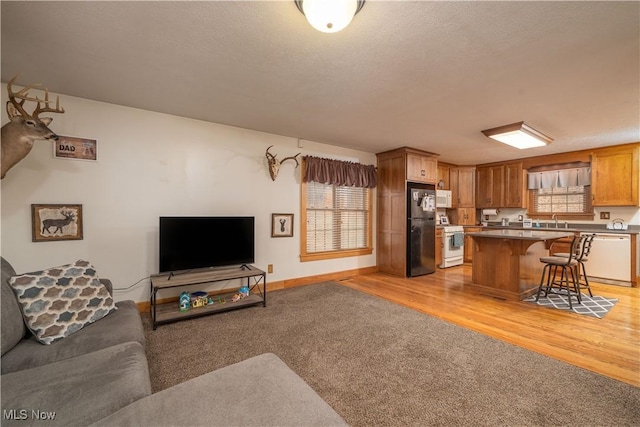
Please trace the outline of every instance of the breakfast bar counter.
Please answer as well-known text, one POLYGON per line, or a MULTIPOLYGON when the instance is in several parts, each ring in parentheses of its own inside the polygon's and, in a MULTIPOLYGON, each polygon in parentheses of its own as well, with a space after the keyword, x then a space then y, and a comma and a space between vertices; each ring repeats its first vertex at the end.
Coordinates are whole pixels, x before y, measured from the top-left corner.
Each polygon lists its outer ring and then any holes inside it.
POLYGON ((549 254, 549 249, 554 240, 574 236, 572 232, 557 232, 529 230, 502 229, 465 233, 473 239, 472 287, 490 295, 511 300, 521 300, 535 293, 539 284, 543 266, 539 259, 549 254))

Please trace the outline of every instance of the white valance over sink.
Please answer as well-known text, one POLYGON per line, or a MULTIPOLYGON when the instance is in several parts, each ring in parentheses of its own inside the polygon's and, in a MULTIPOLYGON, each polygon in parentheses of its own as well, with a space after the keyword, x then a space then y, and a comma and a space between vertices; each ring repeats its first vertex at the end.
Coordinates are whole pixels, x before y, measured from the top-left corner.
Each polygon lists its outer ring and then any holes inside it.
POLYGON ((538 172, 528 172, 528 189, 534 189, 579 186, 586 186, 591 184, 591 167, 582 167, 576 168, 538 172))

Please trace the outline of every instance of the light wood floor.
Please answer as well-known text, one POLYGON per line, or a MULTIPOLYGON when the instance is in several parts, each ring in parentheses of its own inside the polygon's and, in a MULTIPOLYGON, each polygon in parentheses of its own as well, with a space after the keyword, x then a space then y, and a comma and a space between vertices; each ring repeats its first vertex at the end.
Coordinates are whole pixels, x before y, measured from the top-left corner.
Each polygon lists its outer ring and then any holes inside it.
POLYGON ((434 274, 412 278, 402 278, 380 273, 361 275, 340 281, 342 284, 428 314, 475 331, 627 383, 640 387, 640 288, 633 288, 595 283, 590 284, 594 294, 618 299, 616 306, 602 319, 541 307, 525 302, 499 300, 470 289, 466 284, 471 283, 471 267, 466 265, 439 270, 434 274))

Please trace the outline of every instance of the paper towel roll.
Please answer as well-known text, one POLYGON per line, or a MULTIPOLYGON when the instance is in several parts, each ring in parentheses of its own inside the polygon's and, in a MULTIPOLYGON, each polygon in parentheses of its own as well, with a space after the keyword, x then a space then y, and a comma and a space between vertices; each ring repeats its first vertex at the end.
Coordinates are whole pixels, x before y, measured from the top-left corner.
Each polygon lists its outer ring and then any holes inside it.
POLYGON ((483 209, 482 211, 482 215, 489 216, 494 216, 499 214, 499 209, 483 209))

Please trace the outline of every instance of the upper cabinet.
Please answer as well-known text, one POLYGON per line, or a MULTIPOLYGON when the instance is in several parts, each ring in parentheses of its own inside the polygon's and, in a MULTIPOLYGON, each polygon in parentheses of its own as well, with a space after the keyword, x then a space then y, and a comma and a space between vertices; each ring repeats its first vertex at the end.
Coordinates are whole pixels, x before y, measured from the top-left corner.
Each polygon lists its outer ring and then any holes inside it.
POLYGON ((415 151, 407 149, 406 156, 406 176, 408 181, 429 183, 433 184, 437 184, 437 159, 436 155, 424 152, 415 151))
POLYGON ((525 184, 525 176, 526 172, 523 168, 523 161, 511 163, 505 164, 504 199, 504 207, 511 208, 527 208, 527 196, 525 184))
POLYGON ((437 167, 437 180, 438 186, 442 181, 442 187, 436 187, 445 190, 452 190, 450 179, 450 170, 453 168, 449 165, 444 163, 438 162, 437 167))
POLYGON ((501 165, 485 166, 480 166, 476 168, 476 207, 481 208, 495 208, 504 207, 504 183, 505 165, 501 165))
POLYGON ((524 170, 522 161, 518 161, 488 166, 480 166, 476 168, 476 204, 478 208, 525 208, 527 203, 526 190, 524 184, 526 171, 524 170))
POLYGON ((592 197, 594 206, 639 206, 639 155, 640 145, 629 145, 593 151, 591 159, 592 175, 592 197))
POLYGON ((452 167, 450 170, 450 179, 452 194, 452 207, 467 208, 475 208, 475 176, 476 168, 473 166, 461 166, 459 167, 452 167))

